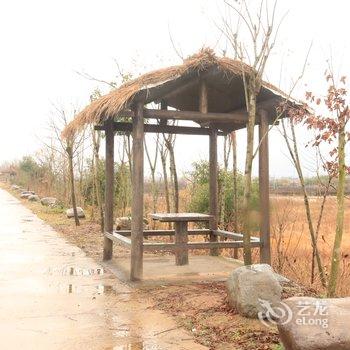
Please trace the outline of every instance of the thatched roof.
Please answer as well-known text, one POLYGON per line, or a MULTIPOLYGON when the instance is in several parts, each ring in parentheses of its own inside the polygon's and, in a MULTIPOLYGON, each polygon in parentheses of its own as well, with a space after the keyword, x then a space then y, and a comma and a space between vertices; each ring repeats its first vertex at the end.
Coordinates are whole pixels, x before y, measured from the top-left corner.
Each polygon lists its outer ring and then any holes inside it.
MULTIPOLYGON (((252 71, 251 67, 240 61, 231 59, 227 57, 217 57, 212 49, 203 49, 196 54, 184 60, 182 64, 149 72, 124 84, 116 89, 94 101, 76 116, 63 132, 63 137, 81 130, 85 125, 99 123, 109 118, 115 118, 119 112, 130 107, 138 99, 143 99, 147 104, 164 98, 168 106, 181 110, 198 111, 198 90, 199 78, 204 76, 208 86, 208 111, 225 113, 245 108, 245 99, 242 75, 252 71), (175 90, 179 91, 176 95, 170 93, 175 90), (181 92, 179 88, 183 87, 181 92)), ((267 82, 263 82, 261 91, 258 96, 258 102, 277 98, 283 101, 287 96, 282 91, 267 82)))

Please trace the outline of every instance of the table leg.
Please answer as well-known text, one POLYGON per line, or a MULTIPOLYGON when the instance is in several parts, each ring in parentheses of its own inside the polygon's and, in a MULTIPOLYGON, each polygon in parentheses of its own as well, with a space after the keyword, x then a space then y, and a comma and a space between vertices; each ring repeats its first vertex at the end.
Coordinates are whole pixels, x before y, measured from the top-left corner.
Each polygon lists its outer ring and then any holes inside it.
POLYGON ((189 263, 188 256, 188 249, 187 245, 188 241, 188 223, 186 222, 175 222, 175 245, 176 243, 175 257, 176 265, 180 266, 182 265, 186 265, 189 263))

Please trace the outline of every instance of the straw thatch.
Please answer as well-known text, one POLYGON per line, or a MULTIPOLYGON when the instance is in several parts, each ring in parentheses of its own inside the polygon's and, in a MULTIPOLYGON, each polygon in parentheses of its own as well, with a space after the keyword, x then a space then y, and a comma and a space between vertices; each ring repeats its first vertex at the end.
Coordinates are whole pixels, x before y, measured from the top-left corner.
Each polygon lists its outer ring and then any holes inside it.
MULTIPOLYGON (((94 101, 75 117, 75 119, 67 126, 63 132, 63 136, 66 137, 80 130, 87 124, 99 123, 109 118, 114 118, 120 111, 131 106, 134 96, 141 91, 146 91, 193 73, 199 74, 213 67, 217 68, 225 74, 238 76, 252 72, 252 68, 241 61, 231 59, 227 57, 217 57, 212 49, 204 48, 197 53, 184 60, 183 64, 153 71, 145 74, 124 84, 120 87, 94 101)), ((280 96, 287 97, 282 91, 267 82, 263 82, 262 87, 280 96)))

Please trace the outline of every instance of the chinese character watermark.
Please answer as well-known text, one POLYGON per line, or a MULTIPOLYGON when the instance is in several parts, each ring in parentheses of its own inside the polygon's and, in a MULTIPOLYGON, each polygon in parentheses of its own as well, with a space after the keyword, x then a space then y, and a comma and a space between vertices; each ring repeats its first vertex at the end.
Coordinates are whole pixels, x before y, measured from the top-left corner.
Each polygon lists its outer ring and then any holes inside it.
POLYGON ((297 307, 297 311, 294 312, 286 303, 281 302, 276 306, 271 305, 269 301, 258 299, 262 309, 258 314, 259 319, 265 326, 270 326, 278 324, 282 325, 294 322, 298 326, 318 326, 324 329, 328 328, 329 324, 328 319, 328 305, 326 301, 320 300, 311 301, 307 300, 298 302, 297 307))

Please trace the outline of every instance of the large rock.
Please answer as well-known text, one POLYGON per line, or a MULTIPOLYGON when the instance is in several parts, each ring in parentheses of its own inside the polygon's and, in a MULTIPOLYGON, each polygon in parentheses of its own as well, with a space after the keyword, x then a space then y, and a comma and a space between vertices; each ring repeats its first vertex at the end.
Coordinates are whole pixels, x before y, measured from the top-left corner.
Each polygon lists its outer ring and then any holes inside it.
MULTIPOLYGON (((117 230, 131 230, 131 217, 117 217, 115 220, 116 231, 117 230)), ((145 217, 143 220, 143 225, 144 229, 147 229, 148 225, 148 221, 145 217)))
POLYGON ((35 195, 31 194, 33 195, 28 196, 28 200, 31 201, 36 202, 40 201, 40 197, 39 196, 34 194, 35 195))
POLYGON ((286 310, 285 315, 278 322, 278 327, 281 339, 286 350, 350 350, 350 298, 330 299, 321 299, 305 297, 293 297, 283 301, 282 307, 286 310))
MULTIPOLYGON (((85 214, 83 209, 81 207, 77 207, 77 213, 79 218, 85 218, 85 214)), ((71 208, 66 210, 66 214, 68 218, 72 218, 74 217, 74 213, 73 208, 71 208)))
POLYGON ((11 189, 15 190, 19 190, 21 188, 19 186, 14 184, 14 185, 11 186, 11 189))
POLYGON ((227 281, 228 301, 231 307, 233 307, 242 315, 246 317, 253 318, 263 317, 266 310, 263 305, 267 303, 273 307, 274 306, 278 305, 281 299, 282 288, 272 269, 262 268, 258 265, 243 266, 234 270, 231 274, 227 281))
POLYGON ((32 195, 35 195, 35 192, 31 191, 22 191, 20 195, 20 198, 27 198, 32 195))
POLYGON ((41 204, 45 206, 55 206, 57 203, 57 199, 53 197, 45 197, 41 199, 41 204))
POLYGON ((268 264, 254 264, 254 268, 255 270, 264 272, 265 271, 270 271, 274 274, 278 281, 278 282, 283 283, 287 283, 291 281, 287 278, 279 274, 274 272, 273 268, 268 264))

